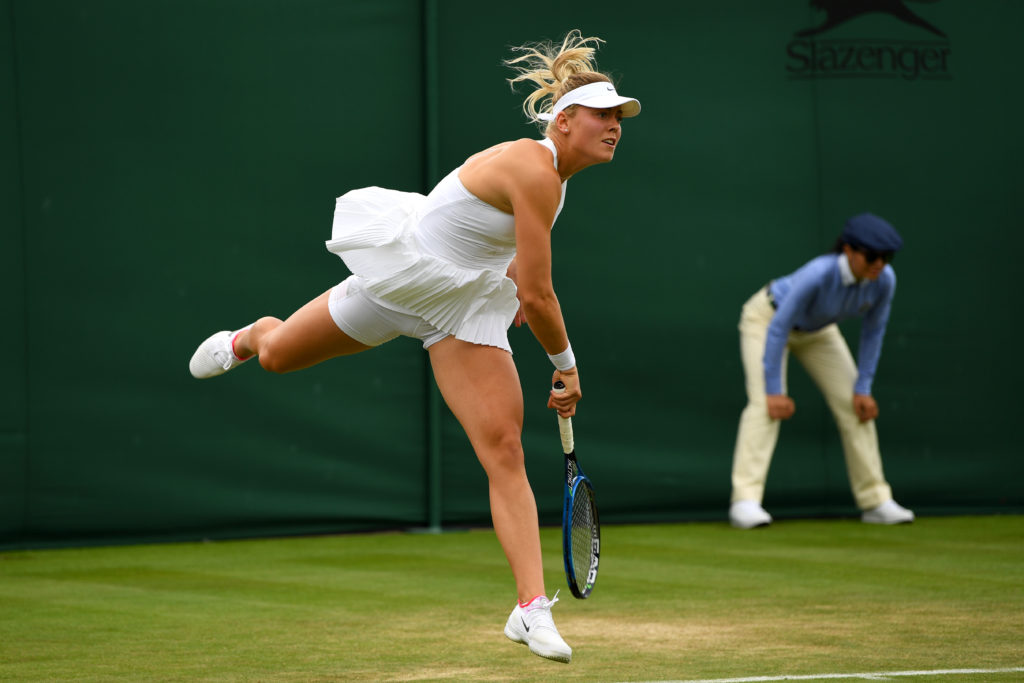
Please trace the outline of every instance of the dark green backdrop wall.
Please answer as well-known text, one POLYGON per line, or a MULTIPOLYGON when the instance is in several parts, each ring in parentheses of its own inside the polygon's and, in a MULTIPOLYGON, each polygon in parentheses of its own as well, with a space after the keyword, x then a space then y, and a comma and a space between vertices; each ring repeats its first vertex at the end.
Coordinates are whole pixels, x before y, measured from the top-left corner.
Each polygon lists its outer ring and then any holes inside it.
MULTIPOLYGON (((585 397, 576 420, 578 445, 599 488, 605 522, 725 519, 735 427, 744 402, 736 327, 740 305, 757 287, 827 249, 847 216, 867 209, 891 219, 908 243, 895 263, 900 285, 875 387, 885 468, 899 501, 923 514, 1022 511, 1022 450, 1016 437, 1024 372, 1016 357, 1024 112, 1020 83, 1024 6, 1010 1, 908 3, 943 35, 875 12, 810 37, 796 35, 827 17, 804 0, 663 4, 598 2, 530 11, 461 0, 253 1, 0 0, 0 325, 0 548, 489 523, 486 481, 456 422, 436 402, 423 351, 412 339, 282 378, 249 366, 210 382, 193 381, 185 367, 195 344, 212 331, 291 311, 346 276, 342 262, 324 250, 336 195, 369 184, 420 192, 478 148, 539 132, 525 123, 501 62, 511 45, 559 36, 572 27, 606 39, 598 61, 645 110, 627 123, 615 162, 574 177, 554 235, 556 284, 581 368, 585 397)), ((799 413, 783 429, 764 501, 778 515, 853 515, 838 438, 820 396, 795 362, 789 380, 799 413)), ((528 464, 545 524, 558 520, 561 466, 553 416, 543 407, 551 366, 525 327, 510 333, 525 391, 528 464)), ((842 328, 855 346, 857 325, 842 328)))

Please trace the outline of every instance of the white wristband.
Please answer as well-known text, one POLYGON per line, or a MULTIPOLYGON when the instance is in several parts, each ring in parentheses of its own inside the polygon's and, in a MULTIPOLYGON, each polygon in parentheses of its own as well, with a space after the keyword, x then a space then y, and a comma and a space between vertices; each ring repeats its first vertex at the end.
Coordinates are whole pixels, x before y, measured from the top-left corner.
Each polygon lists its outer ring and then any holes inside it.
POLYGON ((549 358, 556 368, 561 371, 566 371, 570 370, 576 366, 576 361, 570 344, 563 352, 554 355, 548 354, 549 358))

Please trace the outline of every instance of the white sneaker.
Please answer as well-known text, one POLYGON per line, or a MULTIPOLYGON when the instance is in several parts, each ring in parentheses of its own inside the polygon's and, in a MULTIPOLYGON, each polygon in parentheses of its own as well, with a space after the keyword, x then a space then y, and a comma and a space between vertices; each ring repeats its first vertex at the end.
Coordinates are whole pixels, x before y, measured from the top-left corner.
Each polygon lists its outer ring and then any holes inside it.
POLYGON ((866 523, 894 525, 892 524, 910 523, 914 521, 915 517, 914 513, 890 499, 876 508, 863 512, 862 517, 862 521, 866 523))
POLYGON ((191 374, 198 379, 210 378, 224 373, 236 367, 250 358, 241 359, 236 356, 233 349, 233 340, 238 332, 220 331, 206 339, 197 349, 190 360, 189 367, 191 374))
POLYGON ((770 525, 774 519, 769 515, 758 502, 751 500, 741 500, 731 504, 729 512, 729 518, 732 526, 741 529, 748 529, 770 525))
POLYGON ((571 660, 572 650, 561 637, 552 619, 551 608, 558 601, 557 592, 555 598, 549 601, 545 596, 539 596, 524 607, 517 604, 511 613, 504 629, 505 636, 516 642, 528 645, 530 651, 539 656, 567 663, 571 660))

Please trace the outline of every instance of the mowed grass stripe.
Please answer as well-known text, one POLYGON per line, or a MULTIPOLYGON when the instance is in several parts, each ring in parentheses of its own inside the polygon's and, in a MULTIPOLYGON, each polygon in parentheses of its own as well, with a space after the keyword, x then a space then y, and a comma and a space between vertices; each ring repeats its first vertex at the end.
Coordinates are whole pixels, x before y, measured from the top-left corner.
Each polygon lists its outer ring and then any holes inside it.
MULTIPOLYGON (((878 527, 852 520, 788 521, 744 533, 721 523, 605 526, 601 572, 592 598, 577 602, 563 589, 554 611, 556 623, 574 650, 574 662, 563 665, 539 659, 501 635, 515 596, 509 571, 492 530, 479 530, 435 535, 401 533, 14 552, 0 553, 0 680, 41 681, 114 679, 240 681, 422 680, 611 681, 694 680, 865 672, 1014 668, 1024 665, 1024 516, 924 518, 910 526, 878 527)), ((559 529, 542 529, 549 594, 564 586, 559 529)))

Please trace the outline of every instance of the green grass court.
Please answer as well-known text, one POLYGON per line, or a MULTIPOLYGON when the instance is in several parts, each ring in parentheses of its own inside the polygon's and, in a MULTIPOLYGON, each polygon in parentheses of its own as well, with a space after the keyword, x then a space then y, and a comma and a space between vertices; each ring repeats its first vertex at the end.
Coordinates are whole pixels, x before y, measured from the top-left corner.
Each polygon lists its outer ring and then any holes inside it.
MULTIPOLYGON (((1024 516, 922 518, 908 527, 877 527, 852 520, 781 521, 768 528, 740 533, 723 522, 605 527, 601 573, 592 599, 577 602, 563 588, 553 616, 575 655, 569 666, 543 660, 503 637, 502 628, 515 599, 511 576, 492 531, 478 530, 431 535, 403 533, 11 552, 0 554, 0 681, 325 681, 348 680, 433 681, 666 681, 893 672, 982 669, 989 673, 919 674, 867 680, 937 681, 1024 681, 1024 516)), ((563 587, 559 528, 542 529, 549 594, 563 587)))

